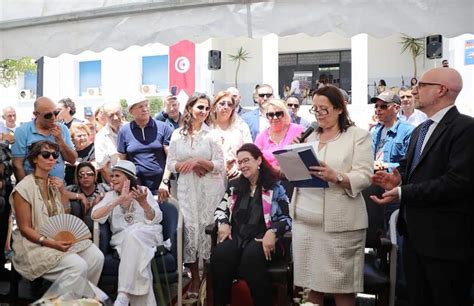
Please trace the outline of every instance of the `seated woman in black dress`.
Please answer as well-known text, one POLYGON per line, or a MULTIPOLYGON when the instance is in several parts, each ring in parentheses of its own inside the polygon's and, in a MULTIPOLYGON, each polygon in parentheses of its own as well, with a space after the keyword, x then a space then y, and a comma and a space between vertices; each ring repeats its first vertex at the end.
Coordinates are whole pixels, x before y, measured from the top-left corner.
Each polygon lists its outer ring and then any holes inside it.
POLYGON ((272 304, 271 286, 270 279, 267 273, 267 263, 271 260, 275 250, 277 238, 282 236, 286 232, 291 230, 291 219, 289 215, 288 205, 289 201, 284 189, 279 182, 279 176, 264 158, 259 148, 253 144, 247 142, 237 152, 237 159, 241 175, 229 182, 229 187, 223 199, 215 211, 215 219, 218 224, 218 233, 217 244, 211 255, 211 274, 213 272, 215 304, 217 306, 229 305, 233 278, 242 278, 246 281, 250 288, 255 305, 268 306, 272 304))

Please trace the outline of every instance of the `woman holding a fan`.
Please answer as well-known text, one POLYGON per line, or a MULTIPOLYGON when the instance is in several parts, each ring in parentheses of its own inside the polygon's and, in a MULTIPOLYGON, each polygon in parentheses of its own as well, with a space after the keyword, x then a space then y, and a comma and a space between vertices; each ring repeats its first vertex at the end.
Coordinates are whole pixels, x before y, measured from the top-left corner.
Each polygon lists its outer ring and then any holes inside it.
MULTIPOLYGON (((48 220, 51 217, 65 214, 67 200, 64 195, 64 180, 48 175, 56 164, 59 154, 59 145, 50 141, 40 141, 31 145, 28 151, 27 159, 34 168, 34 172, 25 177, 17 184, 10 197, 18 226, 13 232, 13 247, 14 251, 13 262, 15 269, 24 277, 30 281, 40 277, 53 281, 59 280, 60 287, 65 291, 72 291, 83 280, 88 280, 95 284, 98 283, 102 270, 104 258, 100 250, 88 239, 79 242, 68 240, 55 240, 40 233, 49 225, 48 220)), ((83 222, 75 218, 75 222, 83 222)))
POLYGON ((118 277, 118 294, 114 305, 156 305, 153 289, 153 278, 151 268, 151 260, 154 258, 157 246, 163 245, 162 227, 160 223, 162 219, 162 213, 150 190, 146 187, 137 185, 136 166, 128 160, 119 160, 112 169, 112 179, 113 190, 106 193, 104 198, 92 210, 91 218, 102 223, 109 220, 112 236, 110 244, 117 252, 120 257, 120 261, 118 277))

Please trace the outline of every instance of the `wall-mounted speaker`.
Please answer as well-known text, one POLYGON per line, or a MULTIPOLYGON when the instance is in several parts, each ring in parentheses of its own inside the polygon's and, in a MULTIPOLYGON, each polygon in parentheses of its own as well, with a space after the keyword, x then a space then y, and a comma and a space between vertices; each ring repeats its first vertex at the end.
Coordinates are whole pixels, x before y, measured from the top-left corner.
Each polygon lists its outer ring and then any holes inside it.
POLYGON ((211 70, 217 70, 221 69, 221 51, 217 50, 210 50, 208 54, 208 69, 211 70))
POLYGON ((428 59, 438 59, 442 57, 442 36, 440 35, 432 35, 426 37, 426 55, 428 59))

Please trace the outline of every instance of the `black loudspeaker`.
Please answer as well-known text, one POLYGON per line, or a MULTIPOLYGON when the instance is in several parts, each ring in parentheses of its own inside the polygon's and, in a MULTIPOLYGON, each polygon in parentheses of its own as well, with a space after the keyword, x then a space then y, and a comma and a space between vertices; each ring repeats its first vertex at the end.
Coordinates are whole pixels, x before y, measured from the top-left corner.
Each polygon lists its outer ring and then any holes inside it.
POLYGON ((432 35, 426 37, 426 55, 428 59, 438 59, 442 57, 442 36, 440 35, 432 35))
POLYGON ((208 56, 208 69, 211 70, 217 70, 221 69, 221 51, 217 50, 210 50, 208 56))

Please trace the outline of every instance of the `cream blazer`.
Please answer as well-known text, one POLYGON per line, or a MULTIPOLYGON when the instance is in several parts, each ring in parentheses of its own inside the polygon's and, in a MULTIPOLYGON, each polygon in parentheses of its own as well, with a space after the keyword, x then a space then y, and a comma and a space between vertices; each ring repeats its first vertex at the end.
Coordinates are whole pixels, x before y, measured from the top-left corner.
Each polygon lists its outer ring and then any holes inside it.
MULTIPOLYGON (((314 192, 322 193, 323 202, 323 228, 325 232, 337 232, 350 231, 364 229, 368 227, 368 216, 364 200, 362 196, 361 191, 371 185, 371 177, 373 174, 373 162, 371 146, 371 137, 368 131, 352 126, 337 139, 333 142, 329 142, 319 153, 325 157, 321 159, 330 167, 336 171, 345 174, 349 178, 351 189, 345 189, 338 185, 333 183, 329 183, 329 188, 314 188, 314 192), (326 150, 325 154, 322 153, 326 150)), ((294 217, 295 215, 295 208, 298 203, 298 192, 295 190, 290 208, 294 217)), ((315 132, 308 138, 308 142, 317 141, 315 132)))

